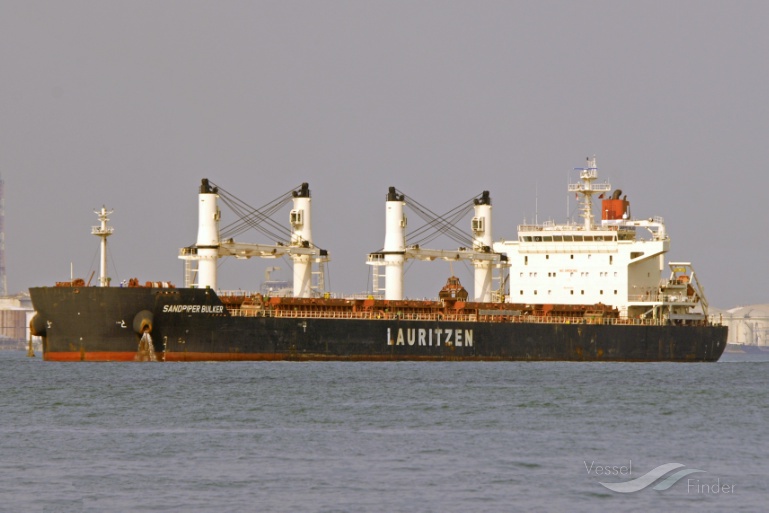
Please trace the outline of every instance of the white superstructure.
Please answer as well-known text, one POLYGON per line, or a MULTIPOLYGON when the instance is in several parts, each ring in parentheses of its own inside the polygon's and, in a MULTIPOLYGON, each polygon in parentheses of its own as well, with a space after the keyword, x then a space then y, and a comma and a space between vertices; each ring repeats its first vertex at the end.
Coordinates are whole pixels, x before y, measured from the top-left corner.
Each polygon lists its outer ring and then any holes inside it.
POLYGON ((630 217, 629 203, 617 190, 610 198, 606 198, 612 187, 607 183, 596 183, 598 172, 595 157, 589 158, 585 168, 577 168, 581 181, 568 185, 568 191, 581 196, 580 210, 584 223, 519 225, 517 239, 494 243, 494 251, 506 254, 511 264, 509 302, 520 303, 578 305, 604 304, 616 307, 622 317, 666 318, 673 320, 699 319, 707 315, 707 304, 690 262, 670 263, 670 275, 664 277, 664 255, 669 249, 670 242, 662 217, 636 221, 630 217), (595 224, 593 214, 593 197, 596 193, 602 200, 601 224, 595 224), (692 313, 692 307, 701 305, 702 312, 692 313))

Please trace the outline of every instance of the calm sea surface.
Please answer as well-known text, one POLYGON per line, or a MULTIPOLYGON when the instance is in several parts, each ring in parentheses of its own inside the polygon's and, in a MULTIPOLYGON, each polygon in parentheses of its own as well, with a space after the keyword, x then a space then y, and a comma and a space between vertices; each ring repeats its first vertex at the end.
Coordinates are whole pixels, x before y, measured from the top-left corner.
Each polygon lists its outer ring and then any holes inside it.
POLYGON ((50 511, 315 512, 701 511, 766 511, 769 500, 769 356, 726 355, 716 364, 482 363, 256 362, 208 363, 58 363, 27 358, 24 352, 0 352, 0 512, 50 511), (680 463, 680 470, 698 470, 665 490, 654 490, 663 478, 632 494, 612 491, 599 484, 632 481, 667 463, 680 463))

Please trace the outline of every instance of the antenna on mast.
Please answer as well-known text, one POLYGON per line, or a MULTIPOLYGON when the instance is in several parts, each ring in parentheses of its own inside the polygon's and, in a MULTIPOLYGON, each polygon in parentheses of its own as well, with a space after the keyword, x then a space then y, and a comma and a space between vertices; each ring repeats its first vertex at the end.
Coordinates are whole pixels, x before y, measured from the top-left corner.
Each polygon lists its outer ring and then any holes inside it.
POLYGON ((584 228, 587 232, 593 228, 592 197, 593 194, 610 192, 610 184, 607 182, 600 184, 592 183, 598 178, 596 160, 596 156, 586 158, 587 162, 585 167, 574 169, 579 171, 581 183, 569 184, 568 190, 582 196, 581 215, 584 221, 584 228))

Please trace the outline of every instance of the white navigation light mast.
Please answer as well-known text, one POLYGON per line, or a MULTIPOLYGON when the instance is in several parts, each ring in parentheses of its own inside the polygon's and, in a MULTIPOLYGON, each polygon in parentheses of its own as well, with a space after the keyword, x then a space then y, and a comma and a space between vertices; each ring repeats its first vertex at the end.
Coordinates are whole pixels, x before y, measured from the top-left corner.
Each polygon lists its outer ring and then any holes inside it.
POLYGON ((404 214, 404 195, 397 193, 395 187, 390 187, 387 195, 386 206, 386 231, 383 252, 385 264, 385 300, 403 300, 403 272, 405 257, 405 231, 407 220, 404 214))
MULTIPOLYGON (((300 188, 293 192, 293 208, 290 213, 290 222, 292 230, 291 237, 291 246, 298 248, 312 248, 311 219, 311 199, 308 183, 302 183, 300 188)), ((292 254, 293 264, 293 297, 311 297, 312 289, 312 254, 292 254)))
MULTIPOLYGON (((483 191, 481 197, 474 200, 474 206, 475 214, 471 222, 471 226, 473 237, 473 251, 480 253, 491 253, 493 242, 492 234, 491 201, 488 191, 483 191)), ((475 268, 474 279, 474 285, 475 301, 482 302, 492 302, 492 282, 494 261, 473 259, 472 263, 475 268)))
POLYGON ((587 158, 587 165, 583 168, 574 168, 580 171, 580 175, 581 183, 573 184, 569 184, 569 191, 583 195, 581 210, 581 215, 584 220, 584 229, 588 231, 593 230, 592 195, 596 193, 605 193, 610 191, 611 187, 609 183, 597 184, 592 183, 598 178, 596 160, 594 155, 592 158, 587 158))
POLYGON ((196 244, 198 264, 198 287, 216 290, 217 284, 217 267, 220 243, 219 232, 219 223, 221 216, 218 206, 218 190, 210 185, 207 179, 203 179, 199 190, 199 215, 197 240, 196 244))
POLYGON ((94 212, 98 217, 101 223, 100 226, 94 226, 91 233, 101 238, 101 253, 100 266, 99 287, 108 287, 111 279, 107 277, 107 237, 113 234, 114 228, 107 225, 109 220, 108 216, 115 212, 112 210, 107 210, 104 205, 100 210, 95 210, 94 212))

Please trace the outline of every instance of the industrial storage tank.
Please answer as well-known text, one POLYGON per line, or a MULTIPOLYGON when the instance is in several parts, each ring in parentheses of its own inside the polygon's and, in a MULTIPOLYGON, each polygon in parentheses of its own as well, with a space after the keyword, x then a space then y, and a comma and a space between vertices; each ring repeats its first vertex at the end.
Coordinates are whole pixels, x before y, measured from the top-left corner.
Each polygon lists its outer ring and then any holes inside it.
POLYGON ((729 327, 727 342, 728 344, 745 346, 752 346, 769 350, 769 304, 757 304, 753 305, 741 306, 726 310, 719 311, 714 315, 720 315, 724 324, 729 327))

